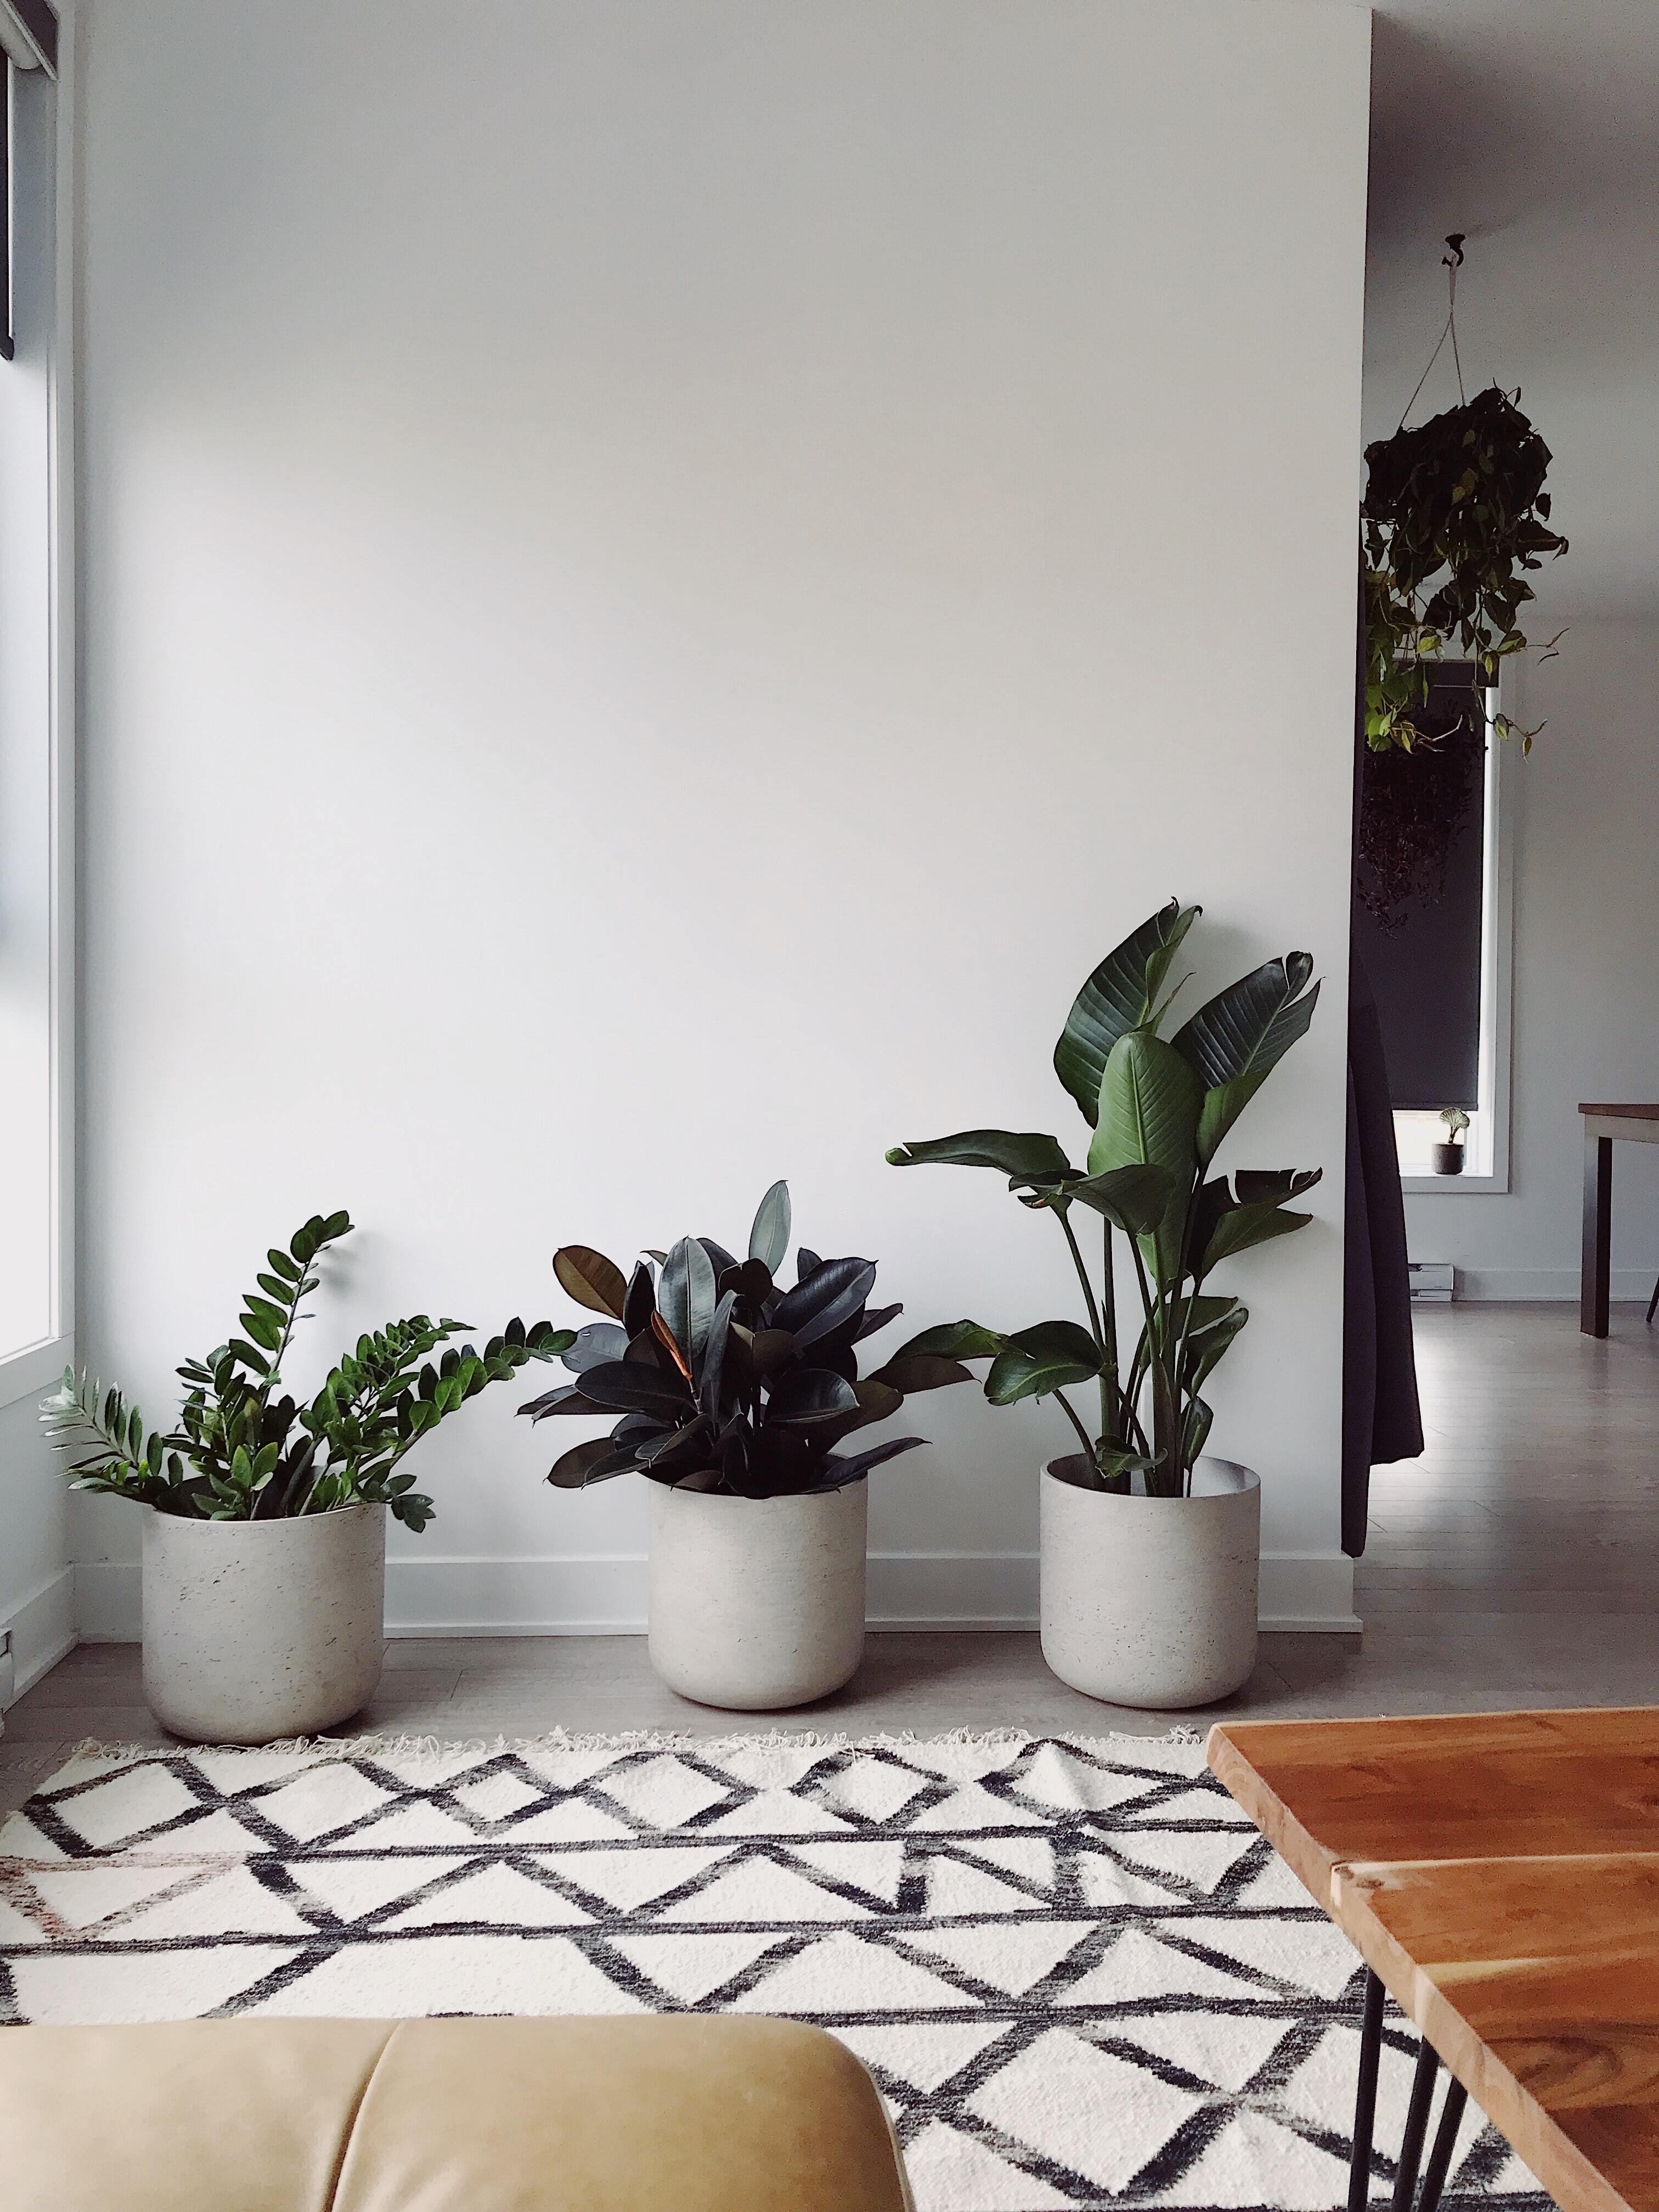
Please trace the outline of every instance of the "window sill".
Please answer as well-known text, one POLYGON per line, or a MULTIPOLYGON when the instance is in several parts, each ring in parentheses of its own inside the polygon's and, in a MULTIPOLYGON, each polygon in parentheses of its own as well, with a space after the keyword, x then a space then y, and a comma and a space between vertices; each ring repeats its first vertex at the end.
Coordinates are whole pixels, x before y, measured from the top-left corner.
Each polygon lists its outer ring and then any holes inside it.
POLYGON ((67 1334, 44 1340, 0 1359, 0 1408, 45 1394, 73 1360, 74 1338, 67 1334))
POLYGON ((1509 1194, 1509 1178, 1493 1174, 1473 1174, 1467 1172, 1455 1176, 1437 1175, 1431 1172, 1418 1174, 1402 1171, 1401 1176, 1401 1189, 1406 1195, 1509 1194))

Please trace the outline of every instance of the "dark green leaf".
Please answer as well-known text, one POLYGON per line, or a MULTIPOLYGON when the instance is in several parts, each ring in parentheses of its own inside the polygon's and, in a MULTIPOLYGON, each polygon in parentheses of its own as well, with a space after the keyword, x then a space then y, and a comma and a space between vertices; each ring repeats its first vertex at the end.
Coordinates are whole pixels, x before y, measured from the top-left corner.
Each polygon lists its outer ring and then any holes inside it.
POLYGON ((787 1182, 776 1181, 764 1195, 757 1212, 749 1243, 749 1257, 760 1262, 775 1279, 787 1254, 792 1224, 792 1208, 787 1182))
POLYGON ((876 1265, 854 1256, 825 1261, 781 1299, 772 1318, 774 1327, 789 1331, 803 1348, 827 1335, 851 1320, 863 1308, 876 1279, 876 1265))
POLYGON ((555 1487, 580 1488, 609 1462, 620 1458, 625 1467, 635 1464, 633 1453, 618 1454, 614 1451, 610 1439, 603 1437, 585 1442, 562 1455, 555 1463, 545 1480, 555 1487))
POLYGON ((939 1325, 922 1332, 899 1348, 893 1357, 895 1360, 913 1357, 939 1357, 955 1361, 996 1357, 1009 1343, 1007 1336, 965 1319, 939 1325))
POLYGON ((1102 1079, 1110 1052, 1121 1037, 1146 1022, 1156 1005, 1174 954, 1201 909, 1172 900, 1104 957, 1079 993, 1053 1056, 1056 1073, 1091 1127, 1097 1124, 1102 1079))
POLYGON ((896 1391, 909 1395, 971 1379, 969 1370, 957 1360, 937 1355, 897 1354, 870 1378, 887 1384, 896 1391))
POLYGON ((1310 1214, 1286 1211, 1267 1201, 1237 1206, 1224 1215, 1211 1235, 1199 1272, 1201 1278, 1223 1261, 1264 1242, 1292 1232, 1307 1225, 1313 1218, 1310 1214))
POLYGON ((629 1361, 605 1364, 585 1372, 576 1386, 598 1406, 622 1412, 660 1412, 670 1414, 690 1405, 691 1393, 681 1376, 659 1369, 629 1361))
POLYGON ((1055 1138, 1042 1133, 981 1129, 963 1132, 940 1139, 909 1143, 890 1149, 885 1156, 889 1164, 902 1166, 925 1164, 953 1164, 988 1168, 1023 1182, 1039 1177, 1076 1174, 1055 1138))
POLYGON ((653 1279, 650 1267, 643 1260, 636 1263, 625 1293, 623 1325, 630 1340, 647 1328, 655 1306, 653 1279))
POLYGON ((664 1264, 657 1293, 658 1310, 676 1341, 695 1369, 701 1358, 717 1304, 715 1269, 700 1240, 687 1237, 674 1245, 664 1264))
POLYGON ((853 1387, 838 1376, 825 1370, 795 1367, 780 1376, 770 1391, 766 1419, 799 1425, 816 1423, 859 1411, 859 1402, 853 1387))
POLYGON ((984 1385, 986 1397, 994 1404, 1006 1405, 1027 1397, 1046 1395, 1064 1386, 1093 1378, 1100 1372, 1101 1353, 1087 1330, 1069 1321, 1052 1321, 1014 1334, 994 1362, 984 1385))
POLYGON ((817 1493, 842 1487, 881 1464, 925 1443, 920 1437, 889 1439, 861 1453, 847 1456, 831 1454, 825 1458, 817 1478, 809 1486, 811 1493, 817 1493))

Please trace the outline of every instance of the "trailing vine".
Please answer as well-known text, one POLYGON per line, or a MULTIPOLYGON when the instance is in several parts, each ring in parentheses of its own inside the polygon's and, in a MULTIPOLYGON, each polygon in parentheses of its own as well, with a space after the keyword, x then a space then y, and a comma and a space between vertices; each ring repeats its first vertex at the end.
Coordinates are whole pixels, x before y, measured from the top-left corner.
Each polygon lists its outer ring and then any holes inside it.
MULTIPOLYGON (((1536 597, 1527 576, 1567 550, 1567 540, 1550 528, 1551 497, 1543 487, 1553 455, 1513 396, 1495 385, 1467 399, 1458 361, 1459 404, 1408 430, 1405 426, 1365 449, 1368 478, 1362 506, 1367 653, 1364 732, 1372 750, 1412 750, 1434 741, 1423 714, 1437 664, 1447 658, 1474 661, 1485 687, 1496 686, 1503 660, 1528 648, 1521 612, 1536 597)), ((1456 361, 1455 272, 1462 259, 1462 233, 1447 238, 1450 301, 1441 346, 1449 335, 1456 361)), ((1520 730, 1501 714, 1493 725, 1498 736, 1519 735, 1525 752, 1538 732, 1520 730)))

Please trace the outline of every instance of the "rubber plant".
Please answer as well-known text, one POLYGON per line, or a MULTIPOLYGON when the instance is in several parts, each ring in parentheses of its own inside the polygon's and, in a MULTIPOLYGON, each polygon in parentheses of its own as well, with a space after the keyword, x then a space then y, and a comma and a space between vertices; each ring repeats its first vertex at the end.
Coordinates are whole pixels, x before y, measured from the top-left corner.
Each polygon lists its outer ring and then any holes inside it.
POLYGON ((1007 1334, 968 1319, 927 1331, 903 1346, 898 1359, 990 1360, 983 1390, 994 1405, 1054 1395, 1071 1424, 1081 1449, 1057 1471, 1085 1487, 1165 1497, 1186 1496, 1213 1418, 1200 1390, 1249 1318, 1240 1300, 1205 1288, 1216 1268, 1252 1247, 1303 1228, 1312 1217, 1289 1206, 1320 1179, 1320 1170, 1210 1173, 1218 1150, 1278 1061, 1309 1027, 1319 992, 1305 951, 1268 962, 1208 1000, 1169 1039, 1160 1034, 1177 989, 1165 991, 1173 959, 1201 909, 1173 900, 1106 956, 1079 992, 1054 1051, 1054 1070, 1092 1131, 1082 1168, 1054 1135, 982 1128, 894 1147, 885 1157, 897 1167, 943 1162, 1001 1172, 1023 1206, 1054 1216, 1075 1266, 1085 1321, 1055 1319, 1007 1334), (1098 1415, 1088 1425, 1066 1393, 1075 1386, 1094 1386, 1098 1415), (1078 1228, 1093 1215, 1103 1231, 1097 1261, 1086 1260, 1078 1228), (1133 1299, 1120 1297, 1116 1237, 1124 1237, 1133 1299))
POLYGON ((53 1446, 69 1455, 73 1487, 130 1498, 168 1514, 224 1521, 300 1517, 361 1504, 384 1504, 402 1523, 418 1532, 434 1517, 433 1500, 417 1492, 400 1462, 421 1439, 493 1382, 507 1379, 530 1361, 555 1358, 572 1343, 574 1333, 514 1319, 483 1348, 451 1345, 434 1363, 428 1356, 471 1324, 416 1315, 361 1336, 331 1370, 314 1399, 303 1406, 279 1386, 303 1300, 319 1286, 316 1261, 354 1226, 344 1212, 313 1216, 295 1232, 285 1250, 272 1247, 238 1318, 242 1334, 176 1370, 188 1387, 174 1431, 147 1431, 139 1407, 71 1367, 40 1410, 53 1446))
POLYGON ((836 1448, 857 1431, 896 1415, 908 1394, 970 1378, 964 1364, 933 1352, 902 1353, 860 1378, 856 1347, 897 1318, 902 1304, 870 1308, 877 1264, 857 1257, 824 1259, 804 1246, 797 1253, 795 1284, 786 1291, 776 1280, 788 1249, 793 1220, 787 1185, 779 1181, 760 1202, 743 1261, 711 1238, 686 1237, 668 1251, 646 1254, 627 1278, 613 1261, 586 1245, 562 1247, 553 1261, 559 1282, 578 1304, 605 1317, 583 1328, 561 1352, 574 1380, 531 1400, 519 1410, 536 1423, 551 1418, 603 1419, 614 1424, 607 1436, 582 1442, 559 1456, 546 1479, 557 1488, 580 1488, 635 1471, 663 1484, 758 1498, 834 1491, 925 1440, 904 1435, 849 1454, 836 1448))

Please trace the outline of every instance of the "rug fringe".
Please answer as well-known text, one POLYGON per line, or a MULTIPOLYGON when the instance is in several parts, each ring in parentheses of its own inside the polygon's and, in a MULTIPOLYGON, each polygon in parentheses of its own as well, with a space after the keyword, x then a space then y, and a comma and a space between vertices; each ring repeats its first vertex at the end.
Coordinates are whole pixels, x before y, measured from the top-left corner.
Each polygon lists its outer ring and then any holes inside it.
MULTIPOLYGON (((573 1732, 559 1728, 532 1735, 448 1739, 431 1733, 283 1739, 261 1746, 196 1744, 143 1745, 85 1739, 72 1747, 67 1764, 90 1759, 114 1767, 159 1756, 273 1757, 325 1764, 362 1757, 438 1761, 455 1757, 541 1752, 578 1753, 700 1750, 714 1758, 738 1750, 777 1753, 893 1750, 959 1751, 972 1757, 1002 1752, 1012 1753, 1042 1737, 1029 1729, 1012 1728, 978 1730, 965 1727, 929 1734, 901 1730, 860 1735, 844 1731, 775 1729, 711 1735, 679 1729, 613 1732, 573 1732)), ((1189 1725, 1177 1724, 1157 1737, 1116 1730, 1093 1736, 1059 1731, 1065 1741, 1084 1747, 1194 1747, 1203 1745, 1203 1733, 1189 1725)))

